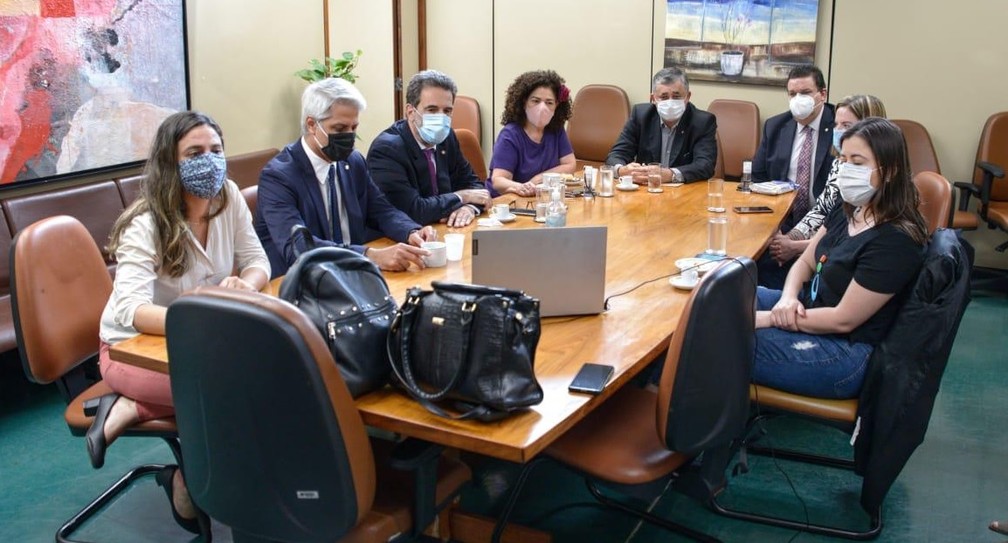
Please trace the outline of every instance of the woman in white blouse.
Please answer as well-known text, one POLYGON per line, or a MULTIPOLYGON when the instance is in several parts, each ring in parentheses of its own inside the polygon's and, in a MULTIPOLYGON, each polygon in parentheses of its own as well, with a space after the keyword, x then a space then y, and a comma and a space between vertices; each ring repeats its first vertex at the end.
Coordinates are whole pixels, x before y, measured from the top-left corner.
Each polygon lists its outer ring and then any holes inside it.
MULTIPOLYGON (((106 447, 133 424, 174 414, 168 375, 120 363, 109 358, 108 346, 142 333, 164 335, 167 305, 184 292, 203 284, 258 291, 268 283, 270 265, 253 228, 250 212, 235 183, 227 179, 221 129, 211 118, 196 112, 179 112, 168 117, 158 129, 146 167, 140 197, 117 219, 110 236, 109 251, 114 253, 118 263, 112 292, 101 318, 99 363, 103 379, 115 393, 103 396, 86 440, 91 462, 95 468, 103 466, 106 447)), ((178 466, 167 466, 156 478, 168 494, 177 523, 197 534, 206 518, 190 502, 178 466)))

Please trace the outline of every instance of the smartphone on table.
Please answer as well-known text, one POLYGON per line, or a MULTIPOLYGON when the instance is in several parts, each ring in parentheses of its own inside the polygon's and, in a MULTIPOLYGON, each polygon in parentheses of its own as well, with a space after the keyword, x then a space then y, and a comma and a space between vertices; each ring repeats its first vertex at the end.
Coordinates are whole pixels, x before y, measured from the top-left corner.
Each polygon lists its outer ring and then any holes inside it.
POLYGON ((585 363, 581 368, 569 386, 570 392, 579 392, 583 393, 596 394, 600 393, 611 378, 614 372, 614 367, 610 365, 606 365, 590 363, 585 363))
POLYGON ((733 208, 735 212, 740 214, 761 213, 772 213, 773 211, 770 207, 766 206, 735 206, 733 208))

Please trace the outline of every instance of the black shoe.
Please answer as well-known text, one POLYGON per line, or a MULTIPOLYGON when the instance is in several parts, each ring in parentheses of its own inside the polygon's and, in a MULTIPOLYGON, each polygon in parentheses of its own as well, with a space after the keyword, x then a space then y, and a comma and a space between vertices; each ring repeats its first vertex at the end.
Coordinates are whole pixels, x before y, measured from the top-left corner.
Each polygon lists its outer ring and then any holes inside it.
POLYGON ((120 398, 120 394, 112 393, 100 397, 93 421, 86 433, 86 441, 87 449, 93 468, 97 469, 103 467, 107 443, 104 428, 108 415, 116 401, 120 398))
POLYGON ((1002 521, 995 521, 990 523, 989 529, 997 533, 1004 535, 1008 535, 1008 522, 1002 521))
MULTIPOLYGON (((195 518, 187 519, 180 516, 174 505, 173 496, 174 492, 173 485, 173 481, 175 473, 178 469, 178 465, 168 465, 160 470, 155 477, 157 484, 163 488, 168 498, 173 517, 177 524, 191 533, 208 536, 210 532, 210 526, 209 517, 196 507, 197 515, 195 518)), ((205 536, 204 541, 209 541, 209 538, 205 536)))

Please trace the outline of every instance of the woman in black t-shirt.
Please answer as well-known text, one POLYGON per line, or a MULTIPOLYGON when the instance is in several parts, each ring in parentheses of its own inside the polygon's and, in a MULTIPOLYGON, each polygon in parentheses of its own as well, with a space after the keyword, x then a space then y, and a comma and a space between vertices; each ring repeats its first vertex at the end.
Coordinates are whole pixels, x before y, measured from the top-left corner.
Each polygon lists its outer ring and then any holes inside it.
POLYGON ((899 128, 885 119, 870 117, 852 126, 841 139, 841 164, 837 179, 844 205, 833 210, 788 274, 783 291, 760 288, 757 293, 758 301, 754 379, 757 383, 800 394, 828 398, 850 398, 858 396, 871 350, 884 338, 915 279, 922 262, 927 233, 925 222, 918 210, 919 197, 912 181, 905 141, 899 128))

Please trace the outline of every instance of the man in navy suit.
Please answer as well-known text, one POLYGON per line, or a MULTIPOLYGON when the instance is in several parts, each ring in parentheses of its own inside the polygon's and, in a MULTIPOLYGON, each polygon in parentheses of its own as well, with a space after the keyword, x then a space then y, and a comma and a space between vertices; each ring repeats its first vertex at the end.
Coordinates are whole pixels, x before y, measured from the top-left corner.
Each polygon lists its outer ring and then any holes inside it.
POLYGON ((305 225, 311 233, 316 246, 344 246, 361 253, 385 270, 406 270, 411 263, 423 268, 422 257, 430 253, 418 246, 435 235, 433 228, 420 226, 391 204, 371 179, 362 155, 354 149, 359 114, 366 106, 363 96, 353 85, 342 79, 330 78, 308 85, 302 96, 302 137, 289 145, 267 164, 260 175, 255 229, 270 260, 274 276, 283 275, 295 259, 294 244, 300 241, 291 236, 292 226, 305 225), (400 243, 386 248, 364 247, 368 227, 400 243))
POLYGON ((406 118, 397 121, 374 140, 368 152, 367 162, 372 177, 394 206, 403 211, 421 225, 442 221, 449 226, 461 227, 470 224, 490 201, 490 194, 484 187, 483 180, 478 179, 460 149, 459 143, 450 125, 457 88, 453 80, 443 73, 433 70, 418 72, 410 81, 406 90, 406 118))
POLYGON ((689 182, 709 179, 713 174, 717 157, 716 133, 717 129, 715 116, 699 109, 690 103, 691 94, 687 76, 682 70, 673 67, 660 70, 652 79, 651 103, 636 104, 620 135, 607 156, 606 163, 615 167, 616 175, 632 175, 636 183, 647 183, 647 163, 659 163, 663 182, 689 182))
MULTIPOLYGON (((782 236, 804 217, 826 185, 832 160, 830 153, 834 123, 834 106, 826 102, 827 90, 822 72, 814 65, 799 65, 788 73, 787 89, 790 110, 766 120, 761 141, 752 165, 752 174, 755 181, 788 180, 795 184, 796 196, 789 215, 785 219, 777 236, 782 236)), ((784 262, 776 262, 766 252, 761 259, 759 268, 760 284, 772 288, 782 289, 784 280, 794 258, 784 262)))

